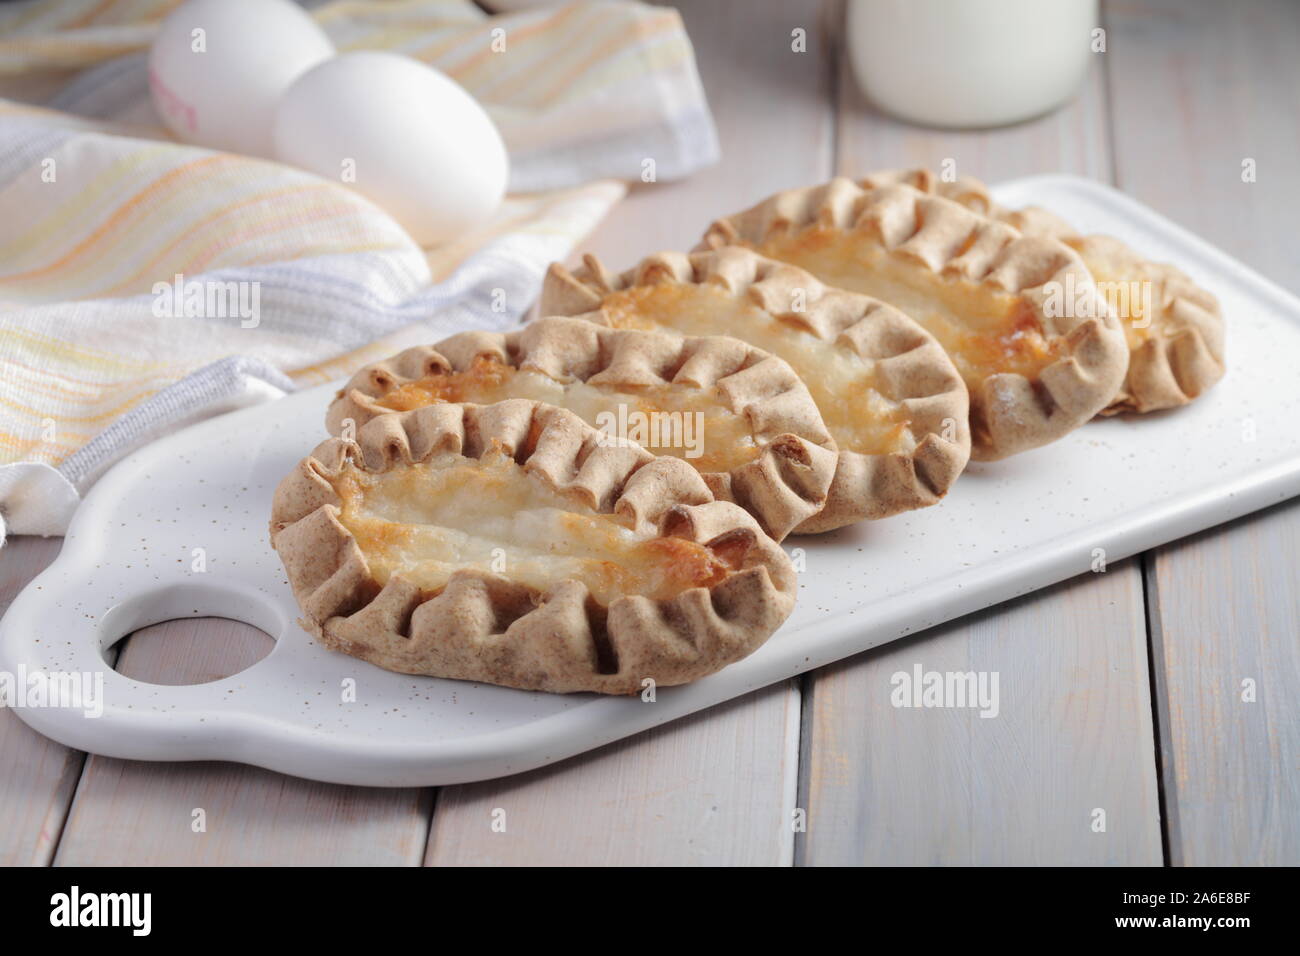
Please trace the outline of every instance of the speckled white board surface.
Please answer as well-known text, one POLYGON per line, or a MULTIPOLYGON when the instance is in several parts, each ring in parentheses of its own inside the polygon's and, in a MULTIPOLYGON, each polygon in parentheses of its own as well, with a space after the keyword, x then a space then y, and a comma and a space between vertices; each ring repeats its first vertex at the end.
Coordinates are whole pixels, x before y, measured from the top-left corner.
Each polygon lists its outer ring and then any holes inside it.
POLYGON ((516 772, 569 756, 831 661, 1088 570, 1102 548, 1108 562, 1300 493, 1300 388, 1288 358, 1300 351, 1300 303, 1201 242, 1105 187, 1066 176, 1008 183, 997 194, 1007 205, 1046 204, 1083 229, 1117 233, 1159 257, 1178 263, 1216 292, 1235 321, 1229 375, 1206 399, 1176 413, 1094 423, 1053 445, 1000 463, 973 465, 941 507, 786 545, 804 563, 799 606, 785 628, 752 657, 692 686, 660 690, 657 700, 557 697, 464 683, 397 676, 319 648, 294 623, 297 612, 264 530, 271 492, 280 476, 316 442, 330 386, 201 424, 130 456, 99 483, 82 507, 60 558, 17 599, 0 627, 0 669, 104 670, 107 709, 97 720, 59 709, 18 711, 40 731, 79 750, 140 759, 231 759, 322 780, 392 786, 460 782, 516 772), (156 621, 207 613, 245 620, 278 638, 272 654, 235 677, 198 686, 166 687, 137 682, 104 667, 102 650, 124 634, 156 621), (207 572, 191 572, 192 550, 206 552, 207 572), (349 677, 357 682, 357 700, 345 703, 340 689, 349 677))

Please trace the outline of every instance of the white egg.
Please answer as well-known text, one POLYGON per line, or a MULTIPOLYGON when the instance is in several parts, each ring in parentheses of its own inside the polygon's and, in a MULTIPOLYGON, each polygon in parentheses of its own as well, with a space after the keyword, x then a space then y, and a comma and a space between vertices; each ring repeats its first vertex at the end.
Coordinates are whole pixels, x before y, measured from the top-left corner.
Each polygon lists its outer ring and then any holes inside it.
POLYGON ((288 0, 187 0, 164 20, 149 53, 150 85, 154 106, 166 124, 184 141, 212 148, 266 157, 271 156, 271 130, 276 104, 289 85, 309 68, 334 54, 334 47, 322 29, 301 8, 288 0))
POLYGON ((312 68, 288 88, 277 109, 273 133, 276 158, 348 184, 392 215, 419 244, 426 246, 452 239, 487 220, 504 197, 508 175, 508 157, 500 135, 488 115, 467 92, 447 76, 411 58, 392 53, 363 51, 343 53, 312 68))

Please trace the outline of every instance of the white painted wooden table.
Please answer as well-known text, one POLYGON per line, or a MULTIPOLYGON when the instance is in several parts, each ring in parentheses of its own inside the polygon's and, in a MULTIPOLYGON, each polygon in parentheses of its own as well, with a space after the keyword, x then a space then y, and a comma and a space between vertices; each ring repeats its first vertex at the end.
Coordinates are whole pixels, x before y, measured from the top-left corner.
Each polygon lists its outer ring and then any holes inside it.
MULTIPOLYGON (((10 713, 0 711, 0 864, 924 864, 935 863, 1300 864, 1300 501, 1293 502, 863 655, 559 765, 521 776, 437 790, 368 790, 307 782, 236 764, 139 764, 79 754, 39 737, 10 713), (987 721, 972 711, 898 710, 888 705, 889 675, 919 663, 927 670, 989 670, 1001 673, 1002 713, 987 721), (191 832, 193 809, 206 810, 207 832, 191 832), (1246 678, 1259 687, 1255 703, 1240 700, 1246 678), (1106 812, 1105 833, 1092 829, 1098 807, 1106 812), (496 810, 505 810, 506 832, 492 829, 496 810)), ((1077 101, 1050 117, 1005 130, 949 134, 905 126, 869 110, 851 85, 838 41, 843 15, 837 4, 695 0, 684 11, 722 137, 725 163, 684 183, 640 186, 588 245, 611 263, 629 263, 652 249, 689 247, 706 221, 775 190, 883 167, 956 161, 960 170, 993 181, 1039 172, 1070 171, 1114 184, 1300 293, 1300 251, 1293 225, 1299 206, 1300 5, 1285 0, 1244 0, 1240 3, 1134 0, 1106 4, 1107 44, 1077 101), (1257 161, 1258 182, 1243 184, 1239 170, 1247 157, 1257 161), (808 52, 792 52, 792 30, 807 31, 808 52)), ((139 631, 122 643, 117 668, 159 682, 193 682, 236 672, 265 652, 270 638, 244 625, 187 620, 139 631)), ((59 542, 18 538, 0 553, 0 608, 57 554, 59 542)))

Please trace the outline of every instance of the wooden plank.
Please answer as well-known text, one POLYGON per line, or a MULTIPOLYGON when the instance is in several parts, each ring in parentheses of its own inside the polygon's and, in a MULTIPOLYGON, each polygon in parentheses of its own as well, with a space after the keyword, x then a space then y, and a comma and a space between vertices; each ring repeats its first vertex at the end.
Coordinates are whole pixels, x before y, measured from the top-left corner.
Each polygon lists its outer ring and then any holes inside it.
MULTIPOLYGON (((1296 637, 1300 632, 1300 504, 1291 503, 1156 551, 1149 562, 1157 707, 1171 863, 1193 865, 1300 864, 1300 703, 1295 693, 1300 671, 1296 637), (1242 701, 1242 680, 1256 681, 1257 701, 1242 701)), ((1126 191, 1200 234, 1293 291, 1300 292, 1300 256, 1294 238, 1294 212, 1300 205, 1300 168, 1294 149, 1300 138, 1300 64, 1294 52, 1300 29, 1300 5, 1263 0, 1243 5, 1145 0, 1107 7, 1117 176, 1126 191), (1242 182, 1242 161, 1255 160, 1256 182, 1242 182)), ((1231 358, 1233 316, 1228 316, 1228 350, 1231 358)), ((1228 374, 1249 374, 1239 366, 1228 374)))
POLYGON ((517 776, 440 790, 426 860, 427 865, 790 865, 795 837, 790 814, 794 799, 800 708, 796 682, 790 680, 554 766, 517 776))
MULTIPOLYGON (((0 796, 0 866, 49 864, 63 826, 85 755, 53 742, 30 729, 16 714, 0 708, 0 796)), ((0 617, 18 593, 59 554, 62 538, 12 537, 0 550, 0 617)))
POLYGON ((1300 136, 1300 56, 1296 56, 1300 26, 1300 5, 1288 0, 1256 0, 1243 4, 1225 4, 1204 0, 1143 0, 1106 5, 1109 52, 1104 56, 1111 78, 1116 181, 1125 191, 1197 233, 1280 284, 1300 294, 1300 249, 1294 241, 1294 212, 1300 208, 1300 164, 1295 157, 1300 136), (1243 182, 1243 161, 1255 161, 1255 182, 1243 182))
POLYGON ((656 251, 693 249, 712 220, 744 208, 774 191, 807 184, 827 176, 832 164, 834 121, 830 105, 833 87, 834 35, 822 5, 813 0, 716 0, 706 4, 680 5, 721 142, 723 162, 679 182, 633 183, 628 196, 572 258, 575 263, 584 252, 593 251, 614 268, 621 269, 656 251), (805 30, 808 51, 792 52, 792 32, 805 30))
POLYGON ((123 865, 417 865, 423 848, 432 798, 431 790, 384 790, 316 784, 245 766, 203 763, 155 765, 90 757, 55 861, 56 865, 118 866, 123 865), (196 812, 202 810, 205 832, 195 832, 196 812))
MULTIPOLYGON (((793 831, 782 825, 793 808, 799 709, 797 682, 789 682, 560 765, 516 778, 439 791, 427 860, 429 864, 508 863, 790 863, 793 831), (507 811, 507 834, 492 832, 490 811, 499 807, 507 811)), ((746 206, 772 191, 819 180, 829 174, 832 148, 831 67, 834 61, 821 8, 817 3, 731 1, 682 6, 722 145, 724 163, 681 182, 637 185, 581 251, 593 251, 618 269, 660 249, 691 249, 711 219, 746 206), (791 50, 792 30, 806 30, 808 52, 791 50)))
MULTIPOLYGON (((798 842, 798 860, 810 864, 1161 863, 1161 839, 1147 673, 1143 593, 1137 566, 1125 563, 812 674, 801 800, 808 811, 808 834, 798 842), (920 663, 926 671, 987 671, 1001 674, 1002 711, 994 720, 971 711, 897 709, 890 705, 891 677, 920 663), (1092 831, 1095 809, 1106 811, 1106 832, 1092 831)), ((1015 127, 986 131, 942 131, 919 128, 882 115, 868 104, 854 83, 847 60, 841 66, 837 169, 848 176, 884 168, 955 163, 955 171, 992 182, 1035 173, 1067 171, 1106 180, 1110 172, 1104 71, 1094 66, 1078 96, 1059 112, 1015 127)))
POLYGON ((1153 654, 1158 663, 1157 690, 1171 862, 1176 865, 1300 865, 1300 670, 1300 501, 1294 501, 1161 549, 1154 558, 1153 654))
POLYGON ((799 841, 797 861, 810 865, 1160 865, 1162 854, 1145 642, 1133 638, 1143 632, 1142 584, 1135 562, 1128 561, 876 650, 817 672, 811 686, 809 748, 800 803, 808 808, 808 831, 799 841), (997 716, 985 718, 975 709, 902 708, 891 704, 895 673, 911 674, 918 665, 924 671, 998 674, 997 716), (1094 831, 1098 810, 1104 811, 1105 832, 1094 831))
MULTIPOLYGON (((291 778, 256 768, 224 763, 146 763, 91 756, 87 761, 55 859, 55 865, 414 865, 419 863, 426 837, 433 793, 427 790, 383 790, 322 784, 291 778)), ((136 679, 163 684, 199 683, 237 673, 266 655, 270 639, 265 633, 239 622, 216 619, 192 619, 164 623, 137 632, 125 641, 116 669, 136 679)))

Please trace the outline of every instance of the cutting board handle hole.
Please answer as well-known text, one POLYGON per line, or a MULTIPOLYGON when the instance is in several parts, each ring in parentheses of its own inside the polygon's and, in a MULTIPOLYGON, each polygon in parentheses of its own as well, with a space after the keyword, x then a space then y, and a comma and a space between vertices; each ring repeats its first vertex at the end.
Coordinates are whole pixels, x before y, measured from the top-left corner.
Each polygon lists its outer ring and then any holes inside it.
POLYGON ((111 659, 115 671, 126 677, 146 683, 172 686, 205 684, 232 676, 246 670, 267 656, 276 643, 266 632, 240 621, 215 617, 192 617, 165 621, 139 630, 125 637, 112 649, 118 652, 111 659))
POLYGON ((206 684, 243 672, 271 653, 288 623, 279 607, 259 593, 215 584, 175 586, 139 594, 113 607, 101 620, 101 646, 106 660, 119 674, 140 682, 172 686, 206 684))

